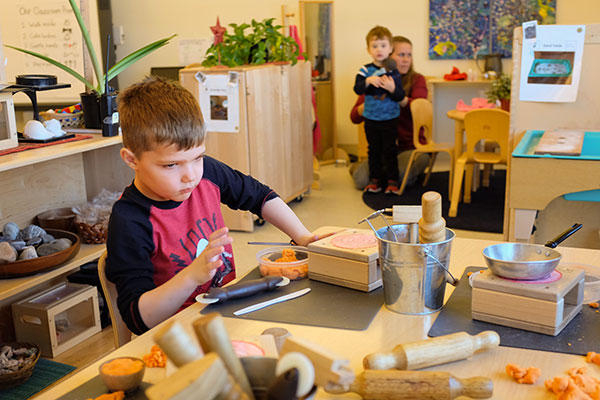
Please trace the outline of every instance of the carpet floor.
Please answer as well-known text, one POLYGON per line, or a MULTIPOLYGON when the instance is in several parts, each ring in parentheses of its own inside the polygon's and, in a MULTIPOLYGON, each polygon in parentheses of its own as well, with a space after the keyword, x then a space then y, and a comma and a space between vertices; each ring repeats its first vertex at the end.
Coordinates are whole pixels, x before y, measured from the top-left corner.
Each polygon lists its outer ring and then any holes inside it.
POLYGON ((377 210, 391 208, 395 205, 421 205, 421 195, 428 191, 436 191, 442 195, 442 214, 446 221, 447 227, 457 229, 483 232, 502 233, 503 227, 504 204, 506 175, 504 170, 496 170, 490 178, 490 187, 481 187, 471 195, 471 204, 459 203, 457 217, 448 217, 450 202, 448 195, 448 172, 436 172, 432 174, 426 187, 422 187, 422 181, 424 177, 420 177, 416 185, 406 188, 402 196, 380 193, 363 193, 363 200, 370 208, 377 210))

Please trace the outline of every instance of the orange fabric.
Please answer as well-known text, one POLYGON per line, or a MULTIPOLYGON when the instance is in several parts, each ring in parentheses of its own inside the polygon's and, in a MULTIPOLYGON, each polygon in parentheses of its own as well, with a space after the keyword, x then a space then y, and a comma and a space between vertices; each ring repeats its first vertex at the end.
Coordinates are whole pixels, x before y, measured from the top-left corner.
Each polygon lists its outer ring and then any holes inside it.
POLYGON ((449 81, 462 80, 466 80, 467 78, 467 74, 465 73, 461 73, 457 67, 453 67, 451 72, 450 74, 446 74, 444 75, 444 79, 449 81))

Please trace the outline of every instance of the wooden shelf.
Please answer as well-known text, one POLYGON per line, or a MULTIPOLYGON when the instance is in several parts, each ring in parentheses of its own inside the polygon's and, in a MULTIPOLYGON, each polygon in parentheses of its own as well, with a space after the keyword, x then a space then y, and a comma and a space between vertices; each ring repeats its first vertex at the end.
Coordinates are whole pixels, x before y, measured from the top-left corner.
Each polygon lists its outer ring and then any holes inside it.
POLYGON ((33 275, 20 278, 0 279, 0 301, 23 292, 28 289, 51 280, 52 279, 76 269, 81 265, 99 258, 105 249, 105 245, 90 245, 82 244, 80 250, 76 256, 72 259, 58 267, 52 270, 33 275))
POLYGON ((106 137, 97 134, 93 134, 93 138, 44 147, 0 156, 0 172, 55 159, 98 149, 118 144, 122 142, 122 136, 106 137))

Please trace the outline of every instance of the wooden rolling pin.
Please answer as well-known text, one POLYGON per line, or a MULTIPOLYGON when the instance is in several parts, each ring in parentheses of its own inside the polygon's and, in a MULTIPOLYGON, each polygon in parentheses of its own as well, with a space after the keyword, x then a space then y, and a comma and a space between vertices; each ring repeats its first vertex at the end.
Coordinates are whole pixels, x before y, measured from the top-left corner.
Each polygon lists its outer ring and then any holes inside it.
POLYGON ((473 336, 465 332, 460 332, 452 334, 396 346, 391 353, 374 353, 366 356, 363 360, 364 369, 384 370, 393 368, 405 370, 414 370, 464 359, 469 357, 479 350, 490 349, 498 346, 500 342, 499 335, 494 331, 485 331, 473 336))
POLYGON ((209 399, 218 398, 222 398, 230 400, 249 400, 248 396, 242 390, 227 371, 221 359, 214 353, 210 353, 201 358, 186 364, 173 373, 167 378, 145 390, 146 396, 151 400, 176 399, 204 398, 209 399))
POLYGON ((193 326, 201 346, 204 352, 214 352, 219 355, 229 372, 247 395, 249 399, 254 399, 253 393, 248 378, 238 357, 236 356, 227 331, 224 325, 223 320, 220 314, 215 312, 206 315, 193 322, 193 326))
POLYGON ((358 393, 363 399, 394 400, 413 399, 450 400, 460 396, 464 396, 476 399, 490 398, 493 393, 493 383, 491 379, 486 377, 474 377, 466 379, 459 379, 446 372, 428 371, 364 370, 349 387, 325 388, 327 392, 336 394, 348 392, 358 393))
POLYGON ((418 221, 419 229, 419 243, 431 243, 444 241, 446 238, 446 233, 445 229, 446 225, 445 221, 442 215, 441 205, 442 201, 440 193, 429 191, 422 195, 422 218, 418 221))

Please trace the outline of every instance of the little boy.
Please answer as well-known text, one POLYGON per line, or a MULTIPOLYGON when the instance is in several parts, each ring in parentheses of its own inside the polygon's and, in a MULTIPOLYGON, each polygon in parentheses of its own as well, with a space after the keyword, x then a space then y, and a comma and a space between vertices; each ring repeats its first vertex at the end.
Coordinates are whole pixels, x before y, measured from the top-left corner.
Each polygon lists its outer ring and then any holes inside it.
POLYGON ((276 226, 287 234, 298 244, 305 245, 317 239, 317 235, 311 235, 289 207, 266 185, 205 155, 205 127, 198 104, 191 93, 176 83, 152 76, 126 89, 119 97, 119 110, 124 146, 121 150, 121 158, 136 172, 133 184, 127 187, 113 208, 108 230, 106 276, 117 285, 119 312, 132 333, 140 334, 193 303, 196 295, 207 291, 212 287, 223 285, 235 279, 235 267, 230 238, 220 210, 221 202, 233 209, 248 210, 276 226))
POLYGON ((380 192, 386 179, 385 193, 397 193, 398 186, 397 147, 396 143, 398 118, 400 114, 400 107, 398 103, 403 100, 405 96, 400 73, 390 73, 385 69, 384 64, 393 50, 391 33, 386 27, 376 26, 368 32, 366 39, 368 52, 374 62, 362 66, 356 76, 354 90, 358 95, 365 94, 363 116, 365 120, 364 124, 368 147, 369 183, 364 190, 375 193, 380 192), (384 95, 380 94, 383 89, 384 95))

